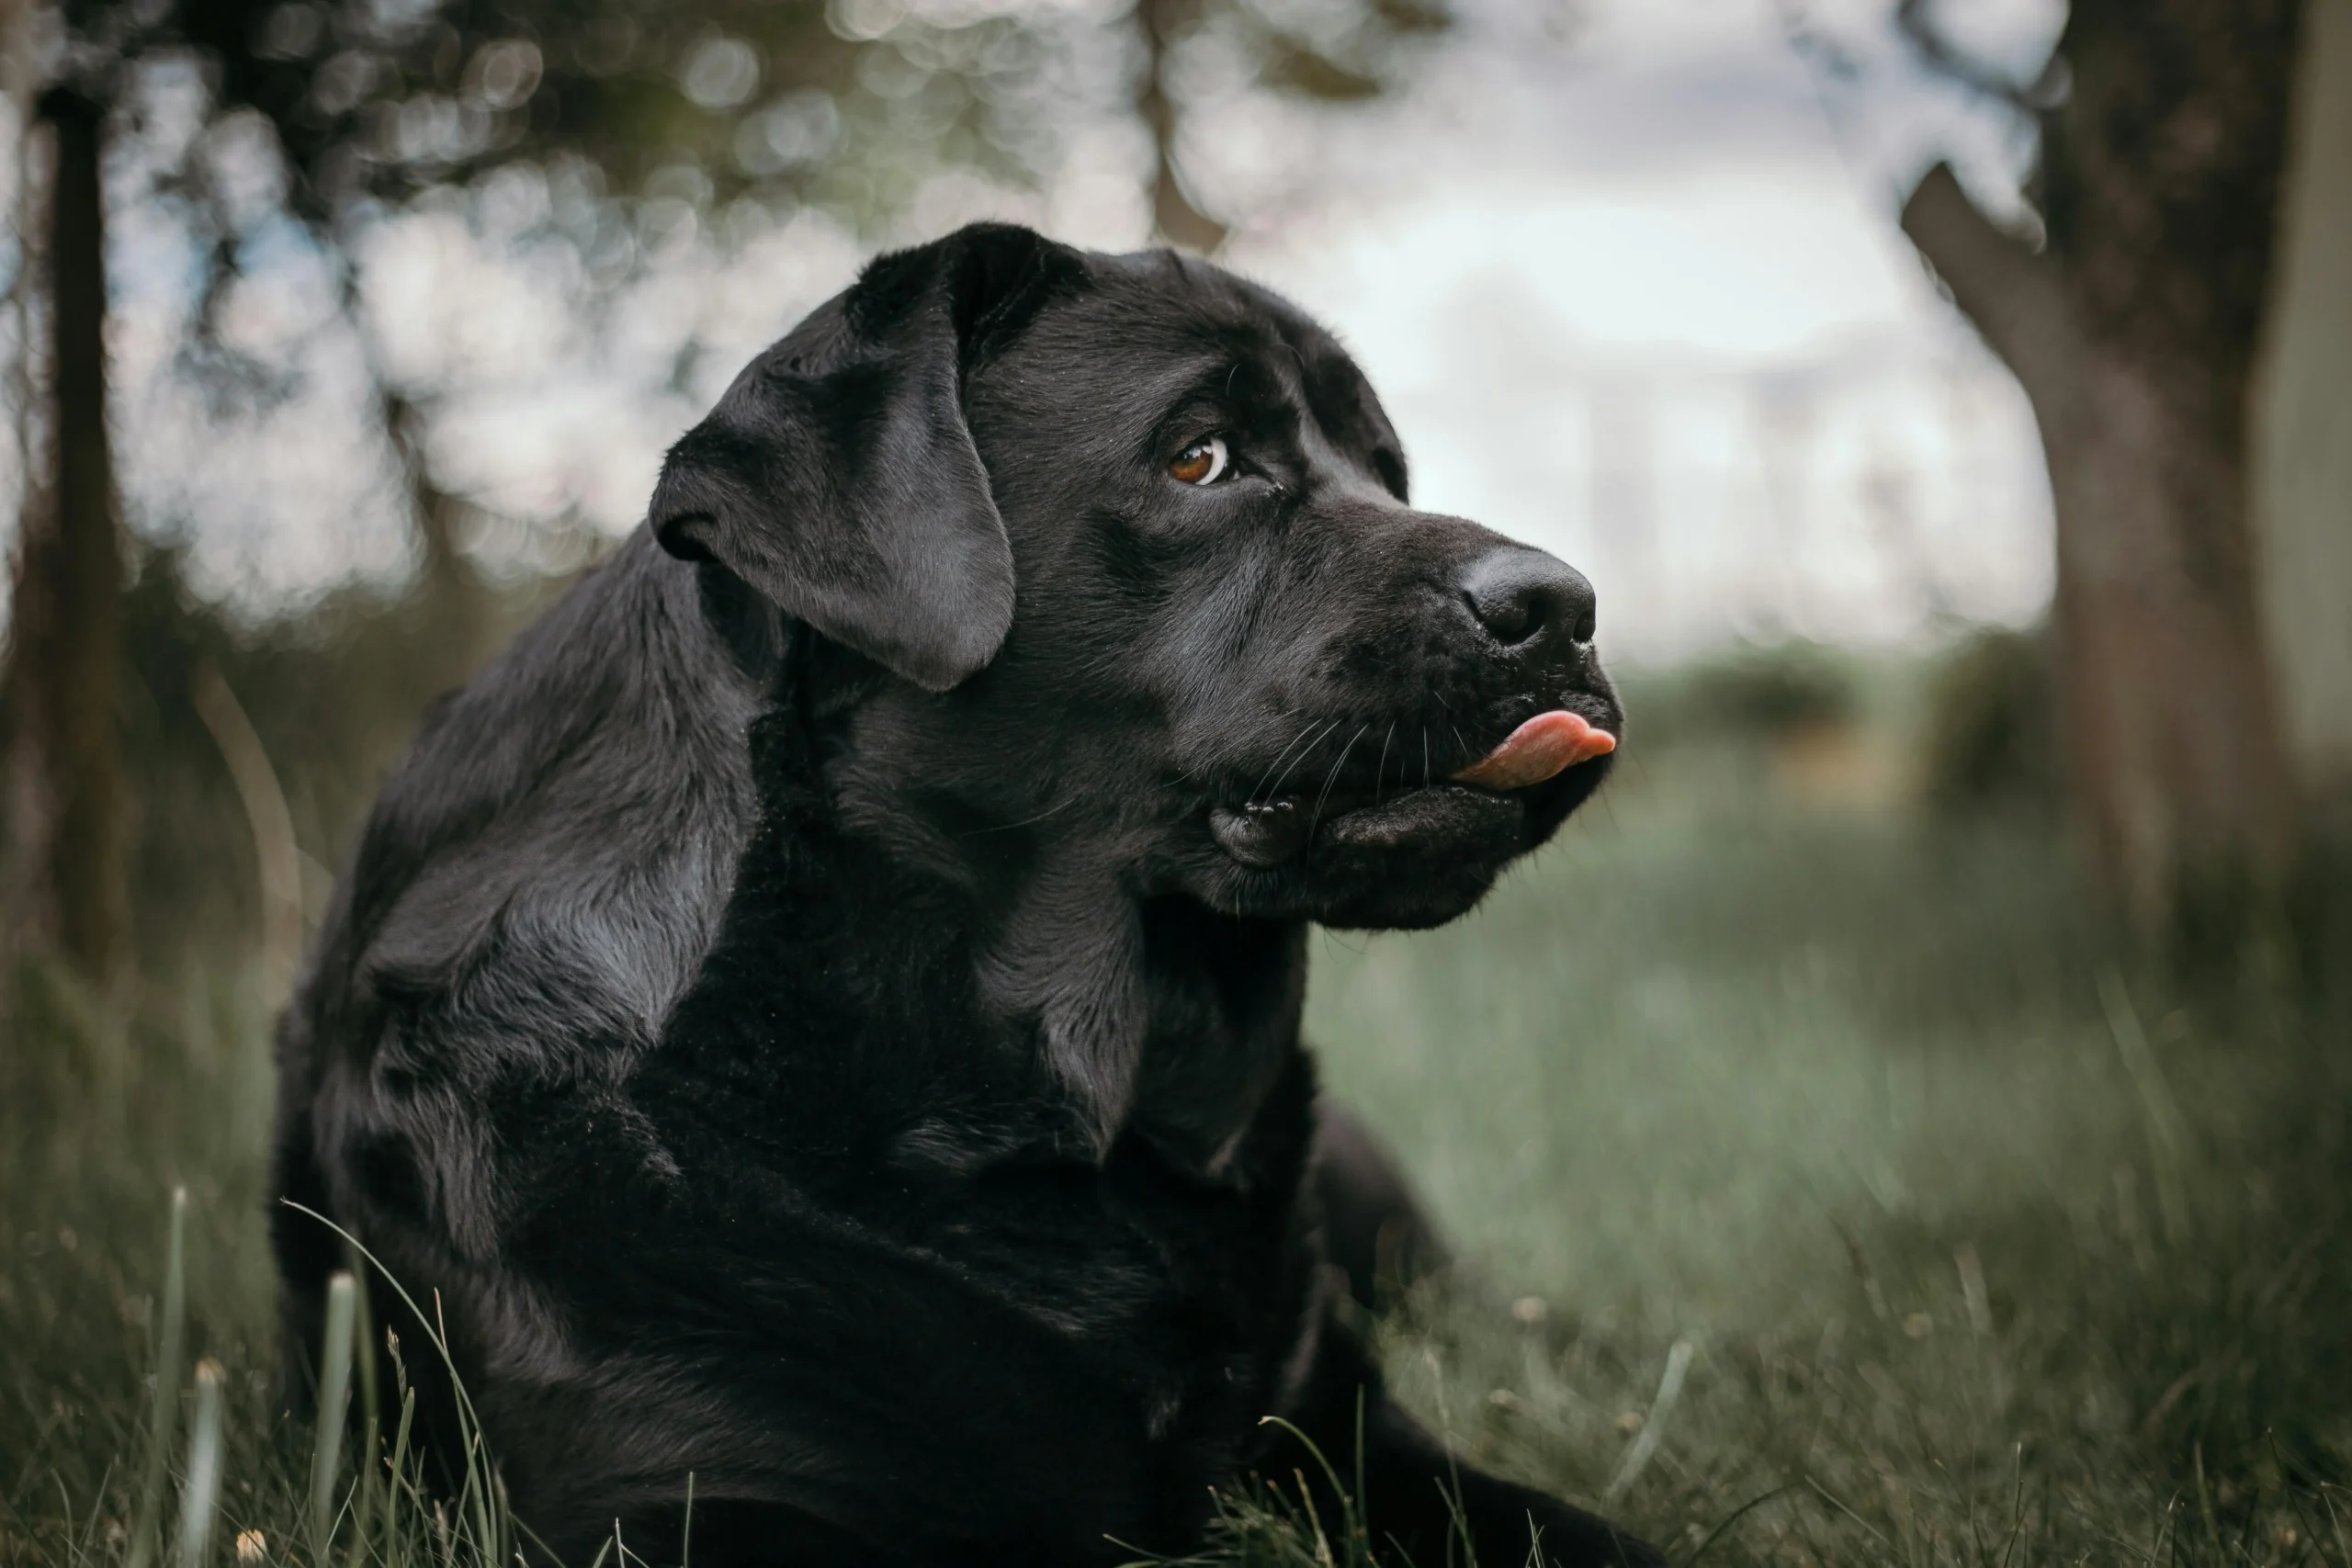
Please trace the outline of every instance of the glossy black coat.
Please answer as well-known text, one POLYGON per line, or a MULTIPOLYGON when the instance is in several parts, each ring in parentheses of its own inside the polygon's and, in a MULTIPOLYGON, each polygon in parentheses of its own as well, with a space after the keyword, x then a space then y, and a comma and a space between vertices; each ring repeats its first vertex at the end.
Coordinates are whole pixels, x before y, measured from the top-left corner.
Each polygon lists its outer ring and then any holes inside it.
MULTIPOLYGON (((1329 1238, 1371 1235, 1390 1180, 1354 1139, 1318 1163, 1315 1070, 1298 1038, 1308 923, 1422 927, 1461 913, 1593 789, 1602 763, 1507 796, 1444 782, 1532 714, 1566 705, 1614 732, 1620 716, 1590 649, 1590 591, 1551 558, 1407 503, 1404 455, 1368 384, 1329 337, 1283 301, 1196 260, 1081 254, 1014 229, 983 226, 884 260, 755 363, 670 457, 645 528, 427 724, 385 787, 282 1034, 279 1190, 355 1231, 441 1320, 518 1512, 560 1557, 583 1562, 616 1528, 641 1559, 672 1553, 693 1475, 695 1562, 1088 1564, 1196 1545, 1215 1483, 1300 1467, 1279 1414, 1350 1470, 1361 1406, 1374 1529, 1442 1562, 1444 1453, 1388 1399, 1340 1314, 1329 1238), (1231 477, 1196 488, 1168 474, 1172 457, 1212 434, 1227 444, 1231 477)), ((1588 1514, 1463 1469, 1461 1503, 1487 1561, 1519 1562, 1533 1520, 1559 1562, 1655 1560, 1588 1514)), ((288 1209, 277 1224, 292 1345, 314 1344, 322 1280, 345 1256, 328 1230, 288 1209)), ((444 1459, 451 1404, 413 1323, 378 1289, 444 1459)))

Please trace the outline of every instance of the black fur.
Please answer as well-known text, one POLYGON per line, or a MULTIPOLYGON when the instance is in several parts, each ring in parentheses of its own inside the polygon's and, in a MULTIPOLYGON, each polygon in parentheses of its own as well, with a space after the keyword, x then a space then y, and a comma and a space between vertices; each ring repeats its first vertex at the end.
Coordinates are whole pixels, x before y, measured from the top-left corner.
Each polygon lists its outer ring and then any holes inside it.
MULTIPOLYGON (((1375 1536, 1442 1562, 1451 1460, 1394 1404, 1334 1309, 1340 1262, 1371 1280, 1383 1228, 1412 1221, 1403 1187, 1361 1133, 1323 1117, 1298 1030, 1308 923, 1426 927, 1460 914, 1595 787, 1600 762, 1510 795, 1444 783, 1530 715, 1566 705, 1613 731, 1620 716, 1589 649, 1590 592, 1567 570, 1462 521, 1410 510, 1401 448, 1369 386, 1330 338, 1284 302, 1197 261, 1081 254, 1015 229, 983 226, 884 260, 751 367, 668 459, 646 529, 429 722, 386 786, 282 1037, 279 1190, 354 1230, 441 1318, 519 1513, 561 1557, 583 1562, 617 1521, 639 1557, 669 1552, 693 1475, 695 1562, 1086 1564, 1196 1545, 1215 1483, 1316 1470, 1268 1415, 1296 1424, 1348 1472, 1359 1422, 1375 1536), (1196 488, 1170 476, 1170 459, 1213 432, 1230 447, 1234 478, 1196 488)), ((1519 1561, 1533 1523, 1559 1563, 1657 1561, 1590 1515, 1464 1469, 1460 1504, 1487 1561, 1519 1561)), ((339 1242, 290 1209, 277 1222, 291 1345, 310 1346, 339 1242)), ((426 1426, 448 1452, 449 1394, 413 1348, 426 1426)))

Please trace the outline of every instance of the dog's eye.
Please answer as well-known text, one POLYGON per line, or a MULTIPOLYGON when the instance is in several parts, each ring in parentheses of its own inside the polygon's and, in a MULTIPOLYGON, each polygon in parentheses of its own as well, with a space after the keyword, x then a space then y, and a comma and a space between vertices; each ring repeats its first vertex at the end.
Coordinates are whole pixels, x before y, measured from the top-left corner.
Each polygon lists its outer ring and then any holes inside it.
POLYGON ((1220 436, 1211 436, 1188 446, 1169 466, 1168 472, 1175 479, 1191 485, 1204 486, 1214 483, 1229 470, 1228 455, 1226 444, 1220 436))

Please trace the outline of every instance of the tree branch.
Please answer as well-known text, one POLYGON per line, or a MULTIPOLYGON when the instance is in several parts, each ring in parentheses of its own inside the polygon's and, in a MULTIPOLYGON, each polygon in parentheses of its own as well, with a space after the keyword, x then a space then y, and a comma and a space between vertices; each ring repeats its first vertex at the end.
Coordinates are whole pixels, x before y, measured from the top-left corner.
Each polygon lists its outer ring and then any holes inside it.
POLYGON ((2078 348, 2078 333, 2055 271, 1986 218, 1965 194, 1948 164, 1939 164, 1928 172, 1905 205, 1901 219, 1902 230, 1950 289, 1955 303, 2037 401, 2065 385, 2078 348))

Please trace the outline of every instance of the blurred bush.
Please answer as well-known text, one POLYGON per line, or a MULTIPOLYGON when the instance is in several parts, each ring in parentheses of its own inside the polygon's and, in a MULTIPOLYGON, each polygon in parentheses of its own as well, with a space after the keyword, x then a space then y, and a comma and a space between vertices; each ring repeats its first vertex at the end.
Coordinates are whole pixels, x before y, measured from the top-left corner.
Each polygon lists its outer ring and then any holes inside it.
POLYGON ((1662 748, 1711 739, 1774 743, 1804 729, 1844 725, 1855 720, 1861 707, 1855 656, 1818 643, 1793 640, 1770 645, 1744 644, 1668 671, 1641 674, 1629 679, 1629 732, 1645 747, 1662 748))
POLYGON ((241 964, 255 952, 265 924, 257 868, 263 853, 227 754, 194 695, 199 681, 218 680, 247 718, 292 829, 306 930, 316 926, 358 828, 387 771, 433 699, 459 684, 572 579, 527 579, 489 585, 460 570, 395 592, 355 588, 329 597, 300 616, 256 625, 241 621, 190 591, 171 551, 152 555, 123 598, 125 766, 135 830, 132 944, 139 972, 162 978, 190 963, 241 964))
POLYGON ((1625 679, 1631 738, 1642 754, 1678 768, 1675 755, 1715 754, 1749 788, 1759 773, 1795 796, 1826 804, 1914 805, 1939 831, 1992 815, 2019 814, 2053 821, 2061 808, 2062 767, 2049 632, 1995 626, 1972 628, 1946 647, 1926 655, 1869 655, 1803 640, 1742 645, 1668 670, 1631 671, 1625 679))
POLYGON ((2059 805, 2060 776, 2054 672, 2048 632, 1994 626, 1973 631, 1939 658, 1929 672, 1921 712, 1921 798, 1933 814, 1950 818, 1999 808, 2054 812, 2059 805))

